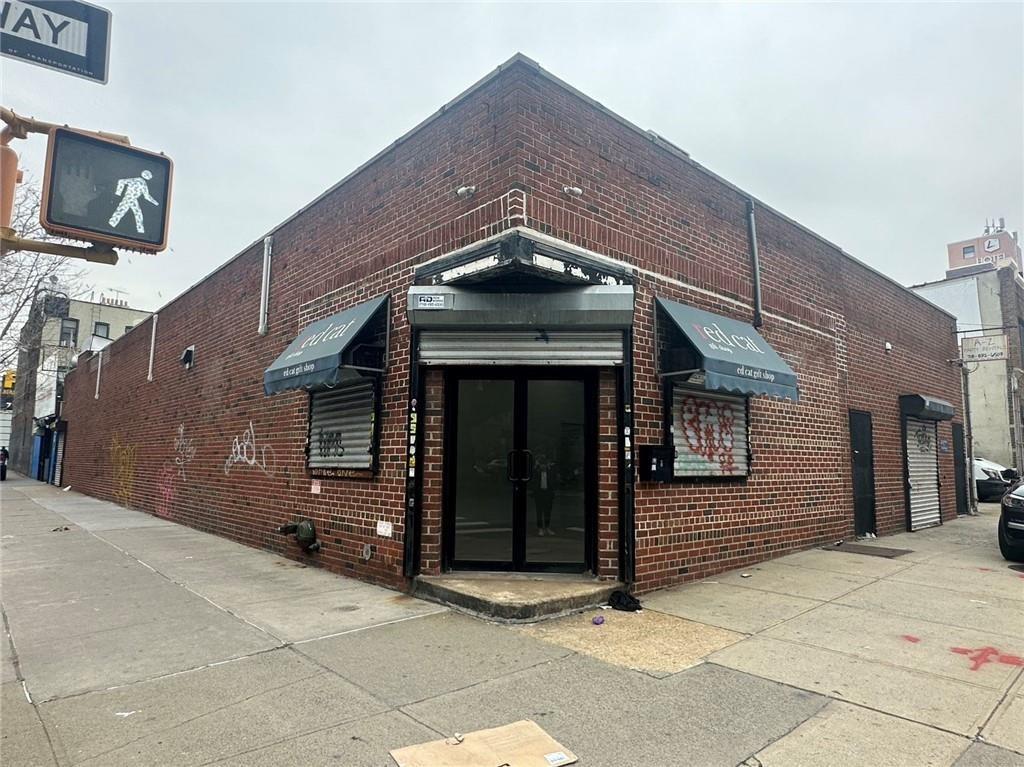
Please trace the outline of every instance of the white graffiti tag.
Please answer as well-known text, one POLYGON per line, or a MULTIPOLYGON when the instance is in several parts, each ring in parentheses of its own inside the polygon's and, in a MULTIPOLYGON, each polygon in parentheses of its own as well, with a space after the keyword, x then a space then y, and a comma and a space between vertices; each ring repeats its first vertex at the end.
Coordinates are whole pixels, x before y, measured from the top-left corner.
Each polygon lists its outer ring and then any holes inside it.
POLYGON ((253 425, 250 421, 247 429, 241 437, 234 437, 232 444, 231 451, 224 464, 224 471, 225 475, 229 474, 232 467, 237 464, 243 464, 257 467, 268 476, 273 476, 274 460, 274 452, 270 446, 257 446, 253 425))
POLYGON ((174 461, 182 480, 186 480, 186 467, 194 458, 195 452, 194 439, 185 437, 185 428, 183 423, 178 426, 177 436, 174 443, 175 456, 174 461))

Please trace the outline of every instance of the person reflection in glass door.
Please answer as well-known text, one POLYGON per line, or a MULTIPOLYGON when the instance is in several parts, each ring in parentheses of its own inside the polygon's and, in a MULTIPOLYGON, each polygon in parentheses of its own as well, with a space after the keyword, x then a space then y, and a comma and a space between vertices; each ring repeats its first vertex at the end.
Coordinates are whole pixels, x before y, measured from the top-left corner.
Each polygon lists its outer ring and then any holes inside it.
POLYGON ((555 494, 556 474, 556 464, 548 458, 546 452, 540 452, 537 457, 534 468, 535 476, 534 499, 536 514, 537 531, 539 536, 552 536, 556 533, 551 529, 552 514, 555 494))

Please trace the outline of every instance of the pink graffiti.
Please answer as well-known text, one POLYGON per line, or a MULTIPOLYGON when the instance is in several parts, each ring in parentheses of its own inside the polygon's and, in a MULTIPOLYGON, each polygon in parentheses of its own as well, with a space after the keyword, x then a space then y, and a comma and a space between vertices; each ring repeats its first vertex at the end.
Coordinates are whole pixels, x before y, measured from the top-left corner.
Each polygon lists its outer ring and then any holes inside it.
POLYGON ((951 652, 969 657, 972 662, 971 671, 977 671, 986 664, 994 662, 1014 666, 1024 666, 1024 658, 1010 654, 1005 654, 993 647, 987 646, 975 649, 958 647, 951 648, 951 652))
POLYGON ((912 643, 918 643, 922 640, 920 638, 912 635, 902 635, 901 638, 906 641, 912 643))
POLYGON ((174 467, 165 464, 158 477, 157 482, 157 495, 155 511, 156 515, 165 518, 171 518, 173 514, 173 505, 175 493, 174 481, 177 473, 174 467))
POLYGON ((735 417, 731 404, 689 396, 684 399, 681 410, 682 425, 687 445, 693 453, 718 464, 723 471, 730 473, 736 470, 735 459, 733 452, 735 444, 734 435, 735 417))

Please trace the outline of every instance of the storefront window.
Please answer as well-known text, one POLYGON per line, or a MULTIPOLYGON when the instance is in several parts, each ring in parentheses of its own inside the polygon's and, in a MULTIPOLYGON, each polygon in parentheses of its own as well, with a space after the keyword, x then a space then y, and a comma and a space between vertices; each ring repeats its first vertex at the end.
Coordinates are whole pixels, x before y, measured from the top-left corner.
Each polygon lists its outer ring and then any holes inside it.
POLYGON ((375 379, 359 379, 334 388, 311 393, 308 447, 308 466, 313 477, 364 476, 375 469, 377 448, 376 429, 376 405, 378 387, 375 379))
POLYGON ((747 403, 744 397, 721 395, 676 385, 672 393, 672 430, 675 450, 674 475, 678 477, 746 477, 749 473, 749 461, 747 415, 747 403))

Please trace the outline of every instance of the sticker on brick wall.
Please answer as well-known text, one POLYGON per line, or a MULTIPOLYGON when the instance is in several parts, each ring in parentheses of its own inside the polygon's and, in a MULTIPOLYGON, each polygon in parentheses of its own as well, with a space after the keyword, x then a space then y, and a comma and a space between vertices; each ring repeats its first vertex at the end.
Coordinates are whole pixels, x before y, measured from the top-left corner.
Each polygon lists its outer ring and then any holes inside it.
POLYGON ((380 520, 377 523, 377 534, 380 536, 390 538, 393 534, 393 526, 391 522, 380 520))
POLYGON ((310 490, 312 494, 321 494, 321 481, 318 479, 313 479, 311 482, 311 486, 310 490))

